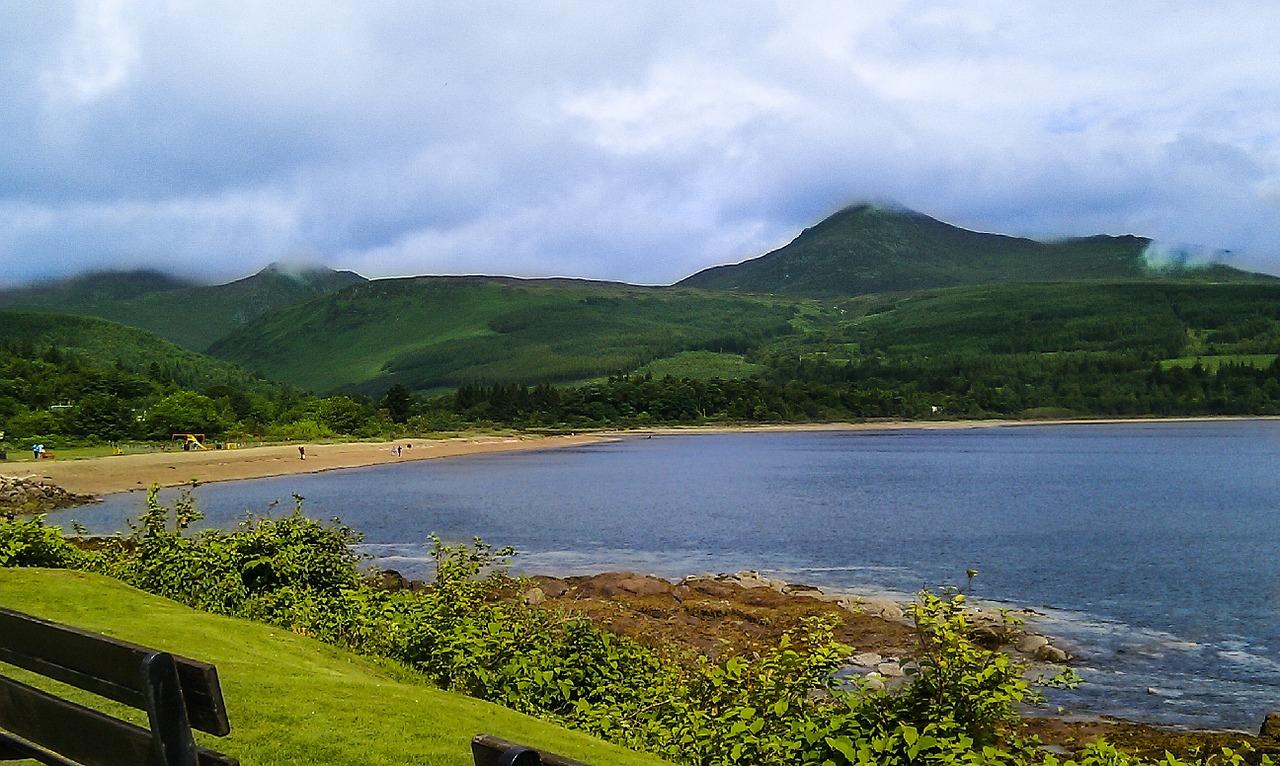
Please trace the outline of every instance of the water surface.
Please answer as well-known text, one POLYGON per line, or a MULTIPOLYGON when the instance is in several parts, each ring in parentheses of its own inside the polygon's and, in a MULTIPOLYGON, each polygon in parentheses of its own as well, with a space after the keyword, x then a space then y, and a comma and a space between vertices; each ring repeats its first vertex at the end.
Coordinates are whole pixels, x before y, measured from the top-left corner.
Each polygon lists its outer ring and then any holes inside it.
MULTIPOLYGON (((1264 711, 1280 703, 1280 422, 1226 422, 1016 427, 946 431, 824 432, 680 435, 553 450, 424 461, 327 473, 207 485, 196 491, 208 524, 230 525, 247 511, 262 512, 275 499, 287 510, 293 491, 303 495, 310 515, 341 518, 365 533, 367 549, 383 565, 411 575, 425 571, 424 539, 430 531, 458 541, 476 535, 521 549, 520 569, 556 573, 628 568, 669 576, 750 568, 804 582, 841 588, 899 592, 964 579, 965 568, 977 568, 976 596, 1037 608, 1042 629, 1059 636, 1079 655, 1086 684, 1079 692, 1055 694, 1054 702, 1076 712, 1117 714, 1170 723, 1255 729, 1264 711)), ((140 507, 142 496, 128 493, 68 514, 98 531, 119 529, 140 507)))

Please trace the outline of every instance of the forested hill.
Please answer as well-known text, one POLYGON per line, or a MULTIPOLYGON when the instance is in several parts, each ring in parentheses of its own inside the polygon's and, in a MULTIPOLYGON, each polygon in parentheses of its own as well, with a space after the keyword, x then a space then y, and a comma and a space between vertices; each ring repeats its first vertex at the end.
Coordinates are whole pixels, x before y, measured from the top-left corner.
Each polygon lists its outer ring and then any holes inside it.
POLYGON ((148 331, 190 350, 200 351, 249 322, 268 313, 366 280, 354 272, 315 267, 293 268, 273 264, 250 276, 222 285, 198 285, 151 271, 120 272, 91 274, 0 292, 0 308, 35 308, 100 317, 148 331))
POLYGON ((473 277, 422 277, 371 281, 267 315, 213 345, 209 352, 276 379, 317 391, 349 390, 379 394, 397 383, 422 391, 478 382, 568 382, 633 371, 647 363, 695 351, 727 354, 718 361, 742 364, 740 354, 791 331, 805 310, 793 301, 680 289, 643 287, 578 280, 531 280, 473 277))
POLYGON ((713 267, 686 278, 679 285, 719 290, 815 297, 847 296, 883 292, 996 283, 1169 278, 1215 281, 1245 281, 1275 279, 1220 265, 1193 267, 1175 262, 1152 267, 1144 255, 1151 240, 1135 236, 1098 236, 1048 242, 966 230, 909 210, 861 203, 844 209, 803 232, 788 245, 759 257, 736 264, 713 267))

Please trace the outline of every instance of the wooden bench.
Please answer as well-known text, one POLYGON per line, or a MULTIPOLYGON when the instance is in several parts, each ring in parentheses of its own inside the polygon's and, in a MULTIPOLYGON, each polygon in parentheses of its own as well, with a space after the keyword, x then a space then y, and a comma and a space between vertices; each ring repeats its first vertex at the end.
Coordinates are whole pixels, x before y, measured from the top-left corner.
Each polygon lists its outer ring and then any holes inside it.
POLYGON ((541 753, 531 748, 488 735, 479 735, 472 740, 472 752, 475 766, 586 766, 580 762, 552 754, 541 753))
POLYGON ((194 744, 192 728, 218 736, 228 735, 230 727, 215 668, 211 665, 40 619, 15 611, 0 609, 0 661, 146 712, 150 728, 136 726, 0 674, 0 761, 30 759, 52 766, 238 766, 237 760, 194 744))

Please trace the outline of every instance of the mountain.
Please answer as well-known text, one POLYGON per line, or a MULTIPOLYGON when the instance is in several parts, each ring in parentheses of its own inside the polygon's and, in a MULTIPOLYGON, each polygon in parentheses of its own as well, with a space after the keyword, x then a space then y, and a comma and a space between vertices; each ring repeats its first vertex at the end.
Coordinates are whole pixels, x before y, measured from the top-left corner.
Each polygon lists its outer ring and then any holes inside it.
POLYGON ((749 261, 705 269, 677 283, 682 286, 742 292, 817 297, 845 296, 884 292, 995 283, 1134 279, 1200 279, 1214 281, 1246 281, 1270 278, 1221 265, 1152 267, 1145 256, 1151 240, 1135 236, 1097 236, 1046 242, 966 230, 902 208, 861 203, 847 208, 799 234, 790 244, 749 261))
POLYGON ((150 293, 193 287, 195 283, 156 270, 134 270, 130 271, 96 271, 65 278, 37 282, 26 286, 0 290, 0 307, 24 305, 30 306, 71 307, 132 299, 150 293))
POLYGON ((93 317, 0 309, 0 343, 15 347, 26 347, 38 354, 51 347, 92 367, 116 367, 129 371, 149 371, 154 378, 171 381, 186 387, 202 389, 212 385, 230 385, 253 390, 279 387, 259 379, 233 364, 187 350, 146 331, 93 317))
POLYGON ((365 281, 363 277, 349 271, 337 271, 321 267, 297 268, 273 264, 255 274, 226 284, 197 286, 154 272, 123 272, 110 275, 88 275, 57 283, 10 290, 0 295, 0 307, 53 309, 65 313, 95 316, 147 330, 190 350, 203 352, 214 342, 266 313, 365 281), (93 288, 94 281, 103 281, 103 287, 93 288))
POLYGON ((549 382, 576 381, 633 370, 649 362, 703 350, 724 356, 692 359, 710 366, 742 361, 738 355, 767 339, 789 333, 798 310, 792 301, 670 288, 652 288, 578 280, 529 280, 483 277, 418 277, 367 282, 266 315, 211 346, 210 353, 277 380, 319 391, 350 390, 380 393, 396 382, 424 391, 474 382, 549 382))

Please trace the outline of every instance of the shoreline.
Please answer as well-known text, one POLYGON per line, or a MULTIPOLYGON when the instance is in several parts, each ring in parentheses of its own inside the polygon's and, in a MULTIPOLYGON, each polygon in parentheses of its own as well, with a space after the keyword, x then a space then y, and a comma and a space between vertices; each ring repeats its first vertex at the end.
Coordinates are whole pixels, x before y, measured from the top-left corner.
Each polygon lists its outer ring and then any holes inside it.
POLYGON ((238 449, 191 452, 168 451, 41 462, 0 463, 0 476, 45 480, 74 493, 99 496, 140 490, 155 484, 163 487, 286 476, 441 458, 582 446, 638 437, 731 434, 738 433, 936 431, 1048 426, 1195 423, 1280 420, 1280 416, 1205 416, 1190 417, 1017 420, 1012 419, 752 424, 662 426, 578 432, 565 435, 520 434, 433 439, 421 437, 381 442, 344 442, 308 444, 306 461, 299 459, 297 443, 238 449), (390 454, 391 446, 411 444, 399 457, 390 454))

